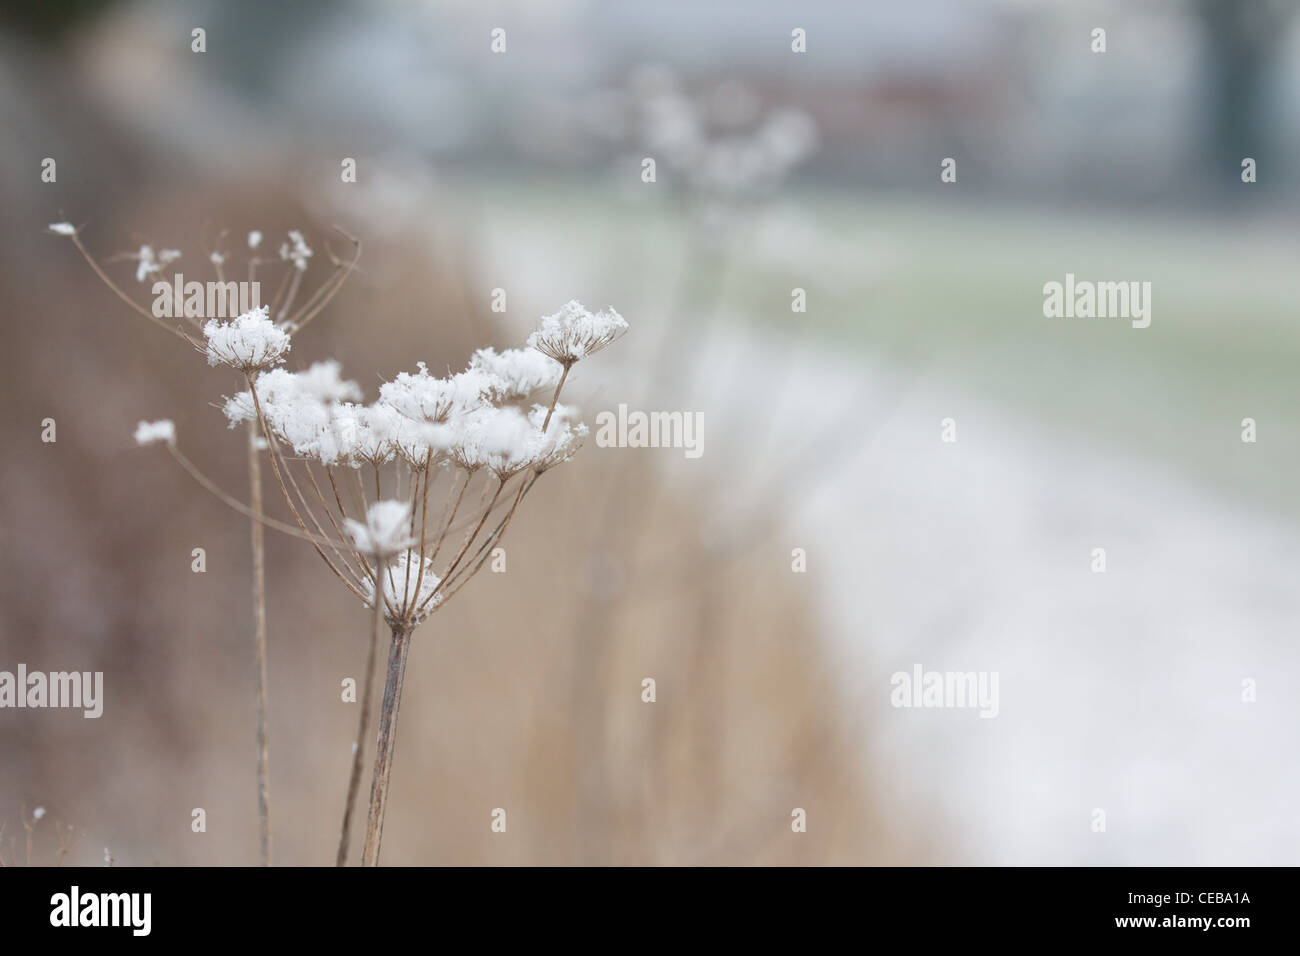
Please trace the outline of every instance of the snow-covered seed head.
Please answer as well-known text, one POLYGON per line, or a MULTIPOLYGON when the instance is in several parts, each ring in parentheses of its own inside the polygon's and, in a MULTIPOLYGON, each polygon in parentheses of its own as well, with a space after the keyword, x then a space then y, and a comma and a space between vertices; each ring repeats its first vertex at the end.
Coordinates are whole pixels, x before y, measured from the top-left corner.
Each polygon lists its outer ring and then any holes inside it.
POLYGON ((211 319, 204 325, 203 332, 207 340, 207 353, 209 365, 226 364, 242 372, 249 373, 268 369, 283 361, 290 348, 290 336, 274 324, 269 317, 269 306, 264 305, 249 311, 228 322, 211 319))
POLYGON ((60 222, 56 223, 51 223, 48 227, 49 231, 57 235, 66 236, 73 236, 77 234, 77 229, 71 222, 60 222))
POLYGON ((399 373, 394 380, 383 384, 380 389, 380 400, 410 420, 430 424, 443 424, 454 415, 465 414, 487 405, 491 400, 507 390, 507 383, 485 369, 473 367, 448 378, 437 378, 429 374, 425 363, 417 363, 418 373, 399 373))
POLYGON ((282 245, 279 252, 281 259, 291 261, 296 269, 300 272, 305 272, 308 265, 307 261, 313 254, 312 249, 306 245, 304 238, 301 232, 297 230, 291 230, 287 233, 290 240, 282 245))
MULTIPOLYGON (((407 621, 418 624, 430 615, 437 607, 442 597, 434 595, 442 580, 433 572, 433 559, 429 556, 420 557, 418 551, 407 549, 385 562, 382 571, 383 591, 388 607, 385 611, 386 618, 392 623, 396 623, 392 612, 393 608, 407 621)), ((374 586, 371 580, 365 579, 362 584, 362 592, 369 604, 374 598, 374 586)))
POLYGON ((529 414, 529 421, 536 430, 531 439, 532 446, 530 450, 532 466, 539 474, 558 464, 569 461, 582 445, 589 431, 588 426, 584 423, 572 420, 577 414, 575 407, 557 404, 550 414, 549 424, 543 434, 542 425, 547 421, 548 407, 537 403, 529 414))
POLYGON ((399 429, 405 420, 393 409, 381 402, 368 405, 345 404, 334 407, 331 425, 332 431, 339 444, 340 459, 356 467, 366 464, 379 467, 393 460, 398 452, 396 441, 399 429))
POLYGON ((528 346, 554 359, 566 368, 605 347, 628 330, 628 323, 614 309, 593 313, 584 308, 580 302, 572 299, 556 313, 543 318, 537 330, 530 335, 527 341, 528 346))
MULTIPOLYGON (((257 376, 255 382, 258 400, 271 428, 284 436, 287 443, 295 444, 286 437, 289 432, 301 435, 301 429, 294 426, 305 417, 319 419, 323 412, 321 407, 343 402, 361 401, 362 393, 358 383, 341 378, 341 367, 335 359, 314 363, 307 371, 291 372, 282 368, 271 369, 257 376)), ((256 420, 256 409, 250 392, 246 390, 227 399, 222 407, 231 428, 248 421, 256 420)))
POLYGON ((138 445, 146 445, 158 442, 165 442, 170 445, 175 444, 175 429, 172 420, 160 420, 153 422, 140 421, 133 436, 138 445))
POLYGON ((173 249, 164 249, 156 253, 150 245, 141 245, 139 252, 132 256, 137 260, 136 282, 143 282, 150 276, 161 272, 162 268, 181 257, 181 251, 173 249))
POLYGON ((555 389, 562 372, 562 367, 552 358, 533 349, 507 349, 498 354, 493 347, 476 350, 471 359, 469 369, 481 370, 500 379, 502 383, 500 398, 524 399, 541 389, 555 389))
POLYGON ((587 433, 586 425, 573 425, 567 420, 573 409, 558 405, 545 434, 541 428, 549 408, 538 403, 527 415, 516 406, 486 407, 451 423, 455 436, 450 449, 450 457, 457 465, 471 473, 485 467, 503 482, 525 469, 543 471, 571 457, 587 433))
POLYGON ((424 472, 431 466, 445 461, 447 451, 454 439, 454 431, 450 426, 441 424, 426 424, 399 418, 393 428, 390 443, 396 455, 415 472, 424 472))
POLYGON ((512 465, 521 454, 526 437, 527 423, 518 408, 486 406, 455 419, 449 424, 455 435, 450 450, 450 457, 459 467, 472 474, 482 468, 489 468, 501 481, 518 470, 512 465))
MULTIPOLYGON (((341 378, 341 365, 334 359, 315 363, 306 371, 292 372, 282 368, 269 370, 256 378, 257 396, 269 418, 272 407, 288 409, 298 402, 331 403, 362 400, 362 392, 356 382, 341 378)), ((224 408, 230 428, 257 417, 251 395, 247 390, 226 400, 224 408)))
POLYGON ((345 518, 346 529, 358 552, 379 558, 388 558, 396 555, 416 543, 416 538, 411 532, 411 510, 408 502, 393 500, 381 500, 368 507, 365 523, 345 518))

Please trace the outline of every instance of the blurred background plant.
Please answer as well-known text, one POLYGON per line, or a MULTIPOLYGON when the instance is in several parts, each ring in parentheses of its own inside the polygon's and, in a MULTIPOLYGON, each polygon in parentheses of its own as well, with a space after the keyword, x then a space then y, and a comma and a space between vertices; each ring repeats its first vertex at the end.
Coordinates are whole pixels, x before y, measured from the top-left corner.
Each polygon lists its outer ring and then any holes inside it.
MULTIPOLYGON (((0 819, 38 801, 85 830, 122 863, 248 863, 256 859, 256 821, 247 804, 250 675, 227 634, 245 571, 242 525, 213 501, 194 507, 185 477, 141 465, 128 443, 134 422, 174 407, 181 434, 219 413, 189 399, 226 390, 220 373, 177 368, 150 329, 130 328, 43 226, 70 218, 101 242, 194 248, 220 227, 323 233, 336 221, 366 241, 366 259, 303 348, 303 364, 332 355, 347 368, 405 368, 413 338, 421 355, 457 368, 478 345, 514 343, 561 296, 619 304, 656 360, 654 377, 613 350, 582 413, 617 407, 703 411, 708 452, 589 447, 572 486, 545 488, 512 530, 506 575, 482 574, 437 639, 413 648, 389 826, 409 836, 385 849, 386 863, 1294 862, 1299 844, 1292 763, 1300 663, 1293 639, 1297 506, 1296 164, 1286 162, 1300 138, 1300 29, 1291 4, 1263 0, 1049 5, 1001 0, 871 4, 633 3, 173 3, 127 1, 5 7, 0 35, 0 193, 10 226, 0 249, 6 320, 0 664, 105 670, 106 716, 4 711, 0 819), (1001 672, 999 719, 890 709, 888 675, 920 663, 1001 672), (1065 274, 1154 283, 1152 328, 1043 319, 1040 288, 1065 274), (771 182, 742 142, 772 114, 807 117, 774 142, 802 148, 771 182), (673 137, 646 140, 620 118, 647 90, 673 137), (719 137, 725 142, 705 176, 669 157, 719 137), (1106 576, 1086 571, 1095 546, 1111 555, 1106 576), (656 183, 642 183, 639 161, 660 152, 656 183), (208 808, 209 834, 189 832, 193 806, 208 808), (494 807, 510 811, 507 837, 489 831, 494 807), (1107 808, 1110 833, 1089 832, 1092 808, 1107 808), (38 442, 43 417, 59 421, 57 444, 38 442), (790 833, 791 808, 808 809, 808 833, 790 833), (1257 444, 1239 441, 1243 417, 1261 423, 1257 444), (957 158, 957 183, 939 183, 942 158, 957 158), (40 182, 42 158, 58 159, 58 183, 40 182), (1241 704, 1244 678, 1260 680, 1259 702, 1241 704), (938 442, 943 418, 957 420, 959 442, 938 442), (507 53, 489 53, 493 27, 507 29, 507 53), (207 574, 189 571, 195 546, 209 551, 207 574), (791 28, 807 30, 808 53, 790 52, 791 28), (808 573, 791 574, 791 549, 807 550, 808 573), (1108 30, 1107 53, 1090 51, 1092 28, 1108 30), (1245 156, 1258 161, 1259 182, 1240 182, 1245 156), (357 183, 339 181, 343 158, 357 159, 357 183), (658 702, 640 702, 643 678, 656 678, 658 702), (207 53, 190 52, 193 28, 206 29, 207 53)), ((364 610, 324 593, 319 606, 271 605, 272 727, 285 727, 284 764, 273 767, 278 861, 327 864, 338 820, 314 795, 346 774, 355 713, 339 701, 339 680, 357 674, 364 610)), ((319 585, 318 568, 290 542, 268 542, 290 592, 319 585)), ((218 450, 196 449, 198 464, 229 488, 241 480, 218 450)))

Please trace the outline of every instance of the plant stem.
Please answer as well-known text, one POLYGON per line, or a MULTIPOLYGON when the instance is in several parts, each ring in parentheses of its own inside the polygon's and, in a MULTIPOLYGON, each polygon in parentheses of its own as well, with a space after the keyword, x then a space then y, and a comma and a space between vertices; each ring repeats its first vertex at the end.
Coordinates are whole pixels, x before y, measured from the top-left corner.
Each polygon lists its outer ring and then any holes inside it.
POLYGON ((381 708, 366 834, 362 862, 363 866, 378 866, 383 824, 390 782, 396 737, 396 727, 412 627, 397 625, 393 627, 386 682, 381 708))
POLYGON ((554 411, 561 391, 564 385, 571 368, 571 364, 564 364, 562 375, 557 385, 549 408, 542 427, 542 433, 545 434, 554 411))
POLYGON ((258 748, 257 771, 258 805, 261 861, 263 866, 271 866, 271 843, 269 819, 269 758, 266 726, 268 705, 267 684, 267 644, 264 531, 260 518, 263 512, 260 462, 258 445, 259 433, 255 422, 250 421, 248 429, 248 465, 250 484, 250 502, 254 517, 251 523, 252 583, 255 659, 255 677, 257 700, 257 734, 258 748))
POLYGON ((344 866, 349 848, 351 823, 360 787, 363 762, 363 747, 368 729, 377 659, 377 649, 384 619, 380 562, 377 558, 375 568, 374 611, 361 702, 361 710, 356 738, 353 747, 353 755, 340 838, 336 858, 336 866, 344 866))

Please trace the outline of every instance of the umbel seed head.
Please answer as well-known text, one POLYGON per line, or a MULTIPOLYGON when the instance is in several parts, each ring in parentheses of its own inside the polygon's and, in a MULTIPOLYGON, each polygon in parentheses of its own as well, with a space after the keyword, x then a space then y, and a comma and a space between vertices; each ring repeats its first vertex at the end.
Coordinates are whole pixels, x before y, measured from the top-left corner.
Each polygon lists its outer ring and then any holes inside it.
POLYGON ((262 371, 282 362, 290 349, 290 335, 276 326, 269 317, 269 306, 260 306, 228 322, 211 319, 202 328, 207 341, 207 355, 210 366, 225 364, 245 373, 262 371))
POLYGON ((571 300, 556 313, 542 318, 540 325, 528 338, 527 345, 561 363, 566 368, 607 346, 627 331, 628 323, 614 309, 593 313, 587 310, 576 300, 571 300))

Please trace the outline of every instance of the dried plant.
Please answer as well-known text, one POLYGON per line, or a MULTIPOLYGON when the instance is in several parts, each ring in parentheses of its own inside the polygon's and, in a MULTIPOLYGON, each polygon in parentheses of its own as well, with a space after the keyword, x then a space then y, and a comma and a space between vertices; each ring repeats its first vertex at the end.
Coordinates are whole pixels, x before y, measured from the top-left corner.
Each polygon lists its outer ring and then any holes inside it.
MULTIPOLYGON (((249 286, 257 282, 260 270, 278 270, 279 277, 274 301, 265 309, 265 316, 274 313, 277 339, 287 349, 290 334, 297 334, 326 308, 359 262, 361 243, 337 227, 334 229, 352 245, 352 254, 347 260, 337 257, 327 244, 325 250, 332 267, 322 282, 308 293, 303 289, 304 277, 314 253, 299 230, 291 230, 275 255, 262 254, 263 233, 254 230, 247 235, 246 275, 249 286)), ((256 688, 257 780, 260 860, 264 866, 272 861, 269 785, 266 594, 260 438, 255 422, 249 421, 247 431, 251 568, 251 595, 256 688)), ((116 254, 102 264, 91 255, 81 240, 80 228, 66 221, 49 225, 51 233, 68 238, 93 271, 119 299, 147 321, 182 339, 200 352, 209 352, 202 342, 205 324, 216 321, 185 304, 179 308, 181 320, 172 322, 131 297, 109 274, 104 263, 125 260, 135 262, 135 281, 139 284, 153 279, 160 292, 171 284, 161 277, 163 268, 182 258, 181 251, 144 245, 134 252, 116 254)), ((226 299, 227 264, 233 258, 229 250, 213 249, 206 258, 226 299)), ((238 325, 221 331, 215 346, 218 353, 238 348, 238 325)))
POLYGON ((406 664, 414 629, 456 595, 488 561, 523 500, 542 475, 576 453, 588 431, 559 400, 571 368, 627 331, 627 323, 615 311, 592 313, 572 301, 554 315, 544 318, 524 349, 479 349, 462 372, 439 379, 423 363, 381 385, 377 401, 364 405, 358 384, 342 379, 337 362, 320 362, 299 373, 279 368, 290 348, 289 337, 261 309, 203 327, 209 362, 231 366, 242 375, 247 388, 225 400, 223 411, 231 428, 253 422, 269 451, 270 468, 291 520, 258 516, 252 507, 221 490, 180 451, 171 421, 141 423, 135 435, 140 443, 163 442, 177 462, 203 486, 252 520, 309 542, 336 578, 372 612, 358 730, 347 786, 336 863, 345 863, 361 777, 362 745, 367 734, 379 639, 385 624, 390 638, 363 850, 363 865, 378 864, 406 664), (537 393, 550 395, 547 403, 531 401, 537 393))

